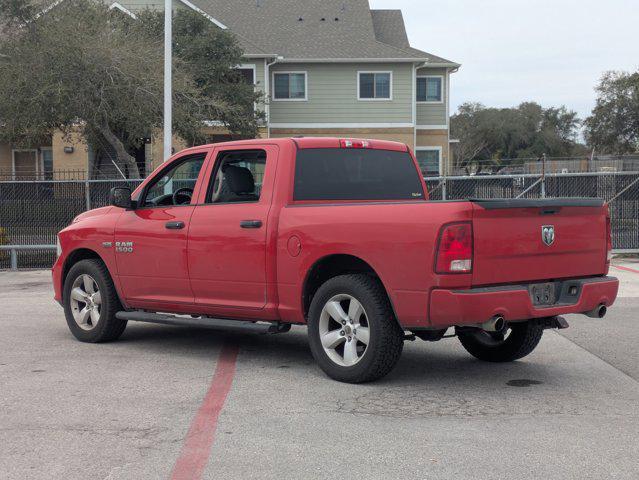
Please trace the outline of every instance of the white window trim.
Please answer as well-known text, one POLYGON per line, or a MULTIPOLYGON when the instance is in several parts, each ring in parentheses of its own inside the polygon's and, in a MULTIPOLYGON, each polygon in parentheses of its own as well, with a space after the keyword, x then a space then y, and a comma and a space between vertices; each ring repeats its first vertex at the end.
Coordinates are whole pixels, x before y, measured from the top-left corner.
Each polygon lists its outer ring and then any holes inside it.
MULTIPOLYGON (((432 105, 435 104, 440 105, 444 104, 444 99, 446 95, 445 92, 446 86, 445 81, 443 75, 417 75, 416 79, 423 78, 439 78, 441 82, 441 99, 438 101, 417 101, 417 104, 428 104, 432 105)), ((416 99, 417 97, 417 93, 415 88, 416 99)), ((417 88, 417 81, 416 86, 417 88)))
POLYGON ((15 181, 16 176, 15 159, 15 153, 22 152, 31 152, 35 153, 35 164, 36 168, 35 171, 38 176, 43 170, 43 160, 40 155, 38 149, 11 149, 12 165, 12 176, 15 181))
POLYGON ((271 100, 277 102, 303 102, 308 101, 308 71, 273 71, 271 75, 272 84, 272 89, 271 100), (305 97, 297 99, 298 98, 275 98, 275 76, 281 74, 304 74, 304 91, 305 97))
POLYGON ((375 102, 383 101, 387 102, 393 100, 393 71, 357 71, 357 97, 358 101, 377 101, 375 102), (360 76, 363 74, 389 74, 390 78, 389 93, 389 98, 361 98, 360 91, 361 82, 360 81, 360 76))
MULTIPOLYGON (((438 153, 439 160, 438 165, 439 170, 438 175, 440 176, 442 175, 443 167, 443 148, 440 146, 418 146, 420 147, 415 147, 415 152, 420 151, 437 151, 438 153)), ((414 155, 417 157, 417 154, 414 155)))

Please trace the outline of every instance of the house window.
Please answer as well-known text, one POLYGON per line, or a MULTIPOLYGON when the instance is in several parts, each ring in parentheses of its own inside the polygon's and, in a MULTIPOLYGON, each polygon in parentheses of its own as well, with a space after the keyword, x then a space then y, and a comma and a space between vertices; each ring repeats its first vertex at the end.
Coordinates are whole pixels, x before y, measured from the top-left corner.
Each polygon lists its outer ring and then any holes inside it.
POLYGON ((392 72, 358 72, 358 100, 392 100, 392 72))
POLYGON ((41 147, 40 151, 41 153, 41 157, 44 176, 44 180, 53 180, 53 153, 51 147, 41 147))
POLYGON ((416 158, 423 176, 439 176, 441 171, 441 147, 416 147, 416 158))
POLYGON ((273 99, 276 100, 301 101, 307 100, 307 76, 306 72, 278 72, 273 74, 273 99))
POLYGON ((236 69, 239 73, 241 78, 242 83, 249 85, 255 85, 256 81, 255 76, 255 66, 246 66, 242 65, 236 69))
POLYGON ((421 76, 417 78, 416 86, 417 90, 417 102, 436 103, 443 103, 443 76, 421 76))
POLYGON ((38 151, 35 149, 17 149, 12 151, 12 162, 13 178, 16 180, 36 180, 40 171, 38 159, 38 151))

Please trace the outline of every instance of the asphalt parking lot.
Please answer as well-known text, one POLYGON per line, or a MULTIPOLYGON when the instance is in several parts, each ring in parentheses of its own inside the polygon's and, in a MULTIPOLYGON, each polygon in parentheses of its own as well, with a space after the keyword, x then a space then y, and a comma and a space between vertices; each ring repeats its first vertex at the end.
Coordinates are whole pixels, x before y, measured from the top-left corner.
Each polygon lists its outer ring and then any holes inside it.
POLYGON ((499 365, 477 362, 453 339, 436 343, 408 342, 398 367, 384 380, 368 385, 344 385, 326 378, 312 360, 303 327, 281 335, 260 335, 130 323, 120 342, 97 345, 79 343, 69 333, 60 307, 53 301, 49 272, 0 273, 0 479, 117 479, 168 478, 247 479, 381 478, 450 479, 639 479, 639 262, 625 259, 610 271, 622 280, 621 297, 603 321, 574 315, 567 318, 572 328, 561 332, 547 331, 539 348, 530 356, 513 364, 499 365))

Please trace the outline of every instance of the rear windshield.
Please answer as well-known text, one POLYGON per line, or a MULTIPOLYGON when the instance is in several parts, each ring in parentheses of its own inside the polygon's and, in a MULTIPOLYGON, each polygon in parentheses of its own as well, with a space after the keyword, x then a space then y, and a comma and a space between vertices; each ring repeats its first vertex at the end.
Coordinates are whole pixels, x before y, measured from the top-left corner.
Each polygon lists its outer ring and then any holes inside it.
POLYGON ((295 173, 294 200, 389 200, 424 199, 424 193, 419 174, 409 153, 374 149, 319 148, 299 150, 297 154, 295 173))

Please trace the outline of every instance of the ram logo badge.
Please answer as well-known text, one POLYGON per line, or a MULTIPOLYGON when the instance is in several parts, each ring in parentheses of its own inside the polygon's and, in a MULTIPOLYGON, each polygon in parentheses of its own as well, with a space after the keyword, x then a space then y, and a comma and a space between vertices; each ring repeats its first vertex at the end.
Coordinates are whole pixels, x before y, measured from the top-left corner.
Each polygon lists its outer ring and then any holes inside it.
POLYGON ((546 226, 542 226, 542 240, 545 245, 549 246, 553 244, 555 239, 555 230, 553 225, 544 225, 546 226))
POLYGON ((121 253, 132 253, 133 251, 134 243, 132 242, 115 242, 115 251, 121 253))

